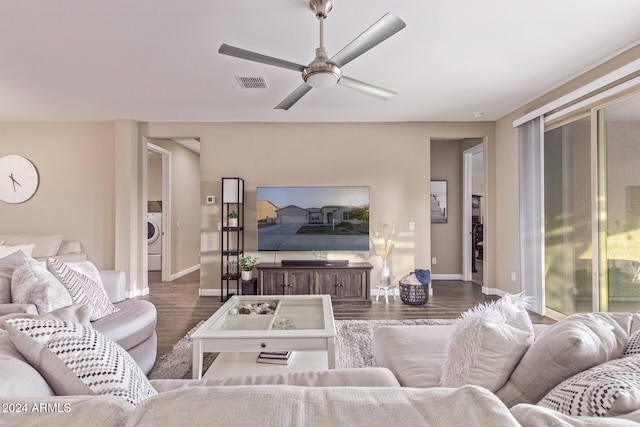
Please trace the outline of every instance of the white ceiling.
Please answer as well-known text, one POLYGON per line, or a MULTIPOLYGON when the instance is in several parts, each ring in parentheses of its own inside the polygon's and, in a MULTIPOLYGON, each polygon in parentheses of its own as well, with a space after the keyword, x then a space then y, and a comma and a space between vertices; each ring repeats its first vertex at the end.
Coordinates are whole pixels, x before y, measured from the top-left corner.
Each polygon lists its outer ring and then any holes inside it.
POLYGON ((325 43, 331 57, 384 14, 390 11, 405 21, 408 27, 342 68, 347 76, 399 92, 390 101, 381 101, 340 86, 325 90, 314 89, 288 111, 272 109, 303 81, 297 72, 221 55, 216 50, 224 43, 305 65, 312 60, 319 40, 318 23, 305 0, 19 0, 0 0, 0 121, 98 121, 124 118, 142 121, 253 121, 276 122, 410 121, 471 121, 475 112, 485 113, 481 120, 495 120, 581 72, 640 41, 640 5, 637 0, 359 0, 334 0, 334 7, 325 24, 325 43), (265 77, 269 89, 241 89, 234 76, 265 77))

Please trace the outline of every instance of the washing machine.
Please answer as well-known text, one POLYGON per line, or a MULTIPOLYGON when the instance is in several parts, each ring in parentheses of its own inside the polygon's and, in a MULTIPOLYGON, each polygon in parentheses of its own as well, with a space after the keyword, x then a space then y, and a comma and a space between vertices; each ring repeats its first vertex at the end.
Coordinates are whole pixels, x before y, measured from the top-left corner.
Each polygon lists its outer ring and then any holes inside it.
POLYGON ((162 268, 162 213, 148 213, 148 271, 160 271, 162 268))

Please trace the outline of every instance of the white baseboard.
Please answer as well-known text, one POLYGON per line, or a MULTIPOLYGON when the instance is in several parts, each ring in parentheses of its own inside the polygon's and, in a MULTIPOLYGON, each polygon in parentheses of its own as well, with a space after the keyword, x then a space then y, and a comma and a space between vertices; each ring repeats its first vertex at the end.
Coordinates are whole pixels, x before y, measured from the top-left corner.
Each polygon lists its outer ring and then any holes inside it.
POLYGON ((186 269, 181 271, 170 276, 170 281, 172 281, 191 273, 200 269, 200 264, 198 264, 186 269))
POLYGON ((456 280, 460 281, 463 280, 462 274, 432 274, 431 276, 432 280, 456 280))
POLYGON ((496 295, 502 297, 508 293, 500 289, 496 288, 490 288, 482 286, 482 293, 486 295, 496 295))
POLYGON ((134 291, 126 291, 125 295, 127 300, 128 299, 147 295, 149 294, 149 288, 148 286, 143 289, 134 291))
POLYGON ((204 289, 200 288, 199 291, 199 296, 220 296, 221 294, 221 289, 204 289))

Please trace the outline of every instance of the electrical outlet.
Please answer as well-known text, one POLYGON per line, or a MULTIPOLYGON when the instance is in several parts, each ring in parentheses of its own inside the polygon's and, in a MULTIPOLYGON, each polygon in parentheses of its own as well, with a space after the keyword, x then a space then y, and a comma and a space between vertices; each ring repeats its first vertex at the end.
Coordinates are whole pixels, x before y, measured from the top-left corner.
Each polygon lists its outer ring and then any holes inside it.
POLYGON ((206 199, 206 203, 209 204, 215 204, 215 196, 207 196, 206 199))
POLYGON ((432 263, 431 261, 432 265, 438 264, 437 263, 437 259, 438 258, 434 257, 432 259, 432 263))

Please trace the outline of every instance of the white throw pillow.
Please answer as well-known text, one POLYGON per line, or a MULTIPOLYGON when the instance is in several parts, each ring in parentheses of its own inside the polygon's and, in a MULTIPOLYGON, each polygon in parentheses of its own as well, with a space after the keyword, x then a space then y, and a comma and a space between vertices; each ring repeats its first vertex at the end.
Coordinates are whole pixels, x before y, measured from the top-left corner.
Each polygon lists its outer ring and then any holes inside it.
POLYGON ((11 284, 13 273, 18 265, 23 261, 26 256, 23 251, 16 251, 4 257, 0 258, 0 304, 7 304, 12 302, 11 295, 11 284))
POLYGON ((640 409, 640 357, 634 356, 609 361, 579 373, 565 380, 549 392, 537 405, 545 407, 573 416, 594 416, 598 417, 622 415, 640 409))
POLYGON ((459 387, 465 384, 471 384, 484 387, 494 392, 507 382, 511 373, 533 341, 533 326, 526 310, 528 299, 521 295, 507 295, 500 300, 477 306, 462 314, 460 318, 454 323, 456 327, 448 342, 441 380, 441 385, 445 387, 459 387))
POLYGON ((535 340, 513 372, 508 382, 495 394, 510 407, 519 403, 535 404, 562 381, 576 374, 608 360, 620 357, 629 338, 629 332, 638 315, 627 313, 586 313, 571 315, 545 329, 535 340))
POLYGON ((22 251, 27 257, 31 257, 33 250, 35 246, 34 244, 26 244, 22 245, 8 246, 0 245, 0 258, 3 258, 15 252, 22 251))
POLYGON ((97 269, 90 263, 83 263, 75 268, 83 269, 88 275, 78 271, 69 265, 52 258, 48 258, 47 263, 47 269, 66 287, 75 303, 87 305, 91 312, 91 321, 95 321, 119 311, 110 301, 101 281, 97 269))
POLYGON ((23 304, 27 303, 34 304, 40 314, 44 314, 53 310, 73 304, 71 296, 67 290, 46 268, 45 263, 39 262, 31 258, 25 258, 15 269, 12 276, 11 285, 11 294, 13 303, 19 303, 23 304))
POLYGON ((6 320, 5 324, 10 338, 16 347, 30 364, 36 368, 58 395, 108 395, 121 397, 134 406, 146 398, 157 394, 133 358, 120 346, 92 328, 76 323, 59 320, 42 320, 21 318, 6 320))

